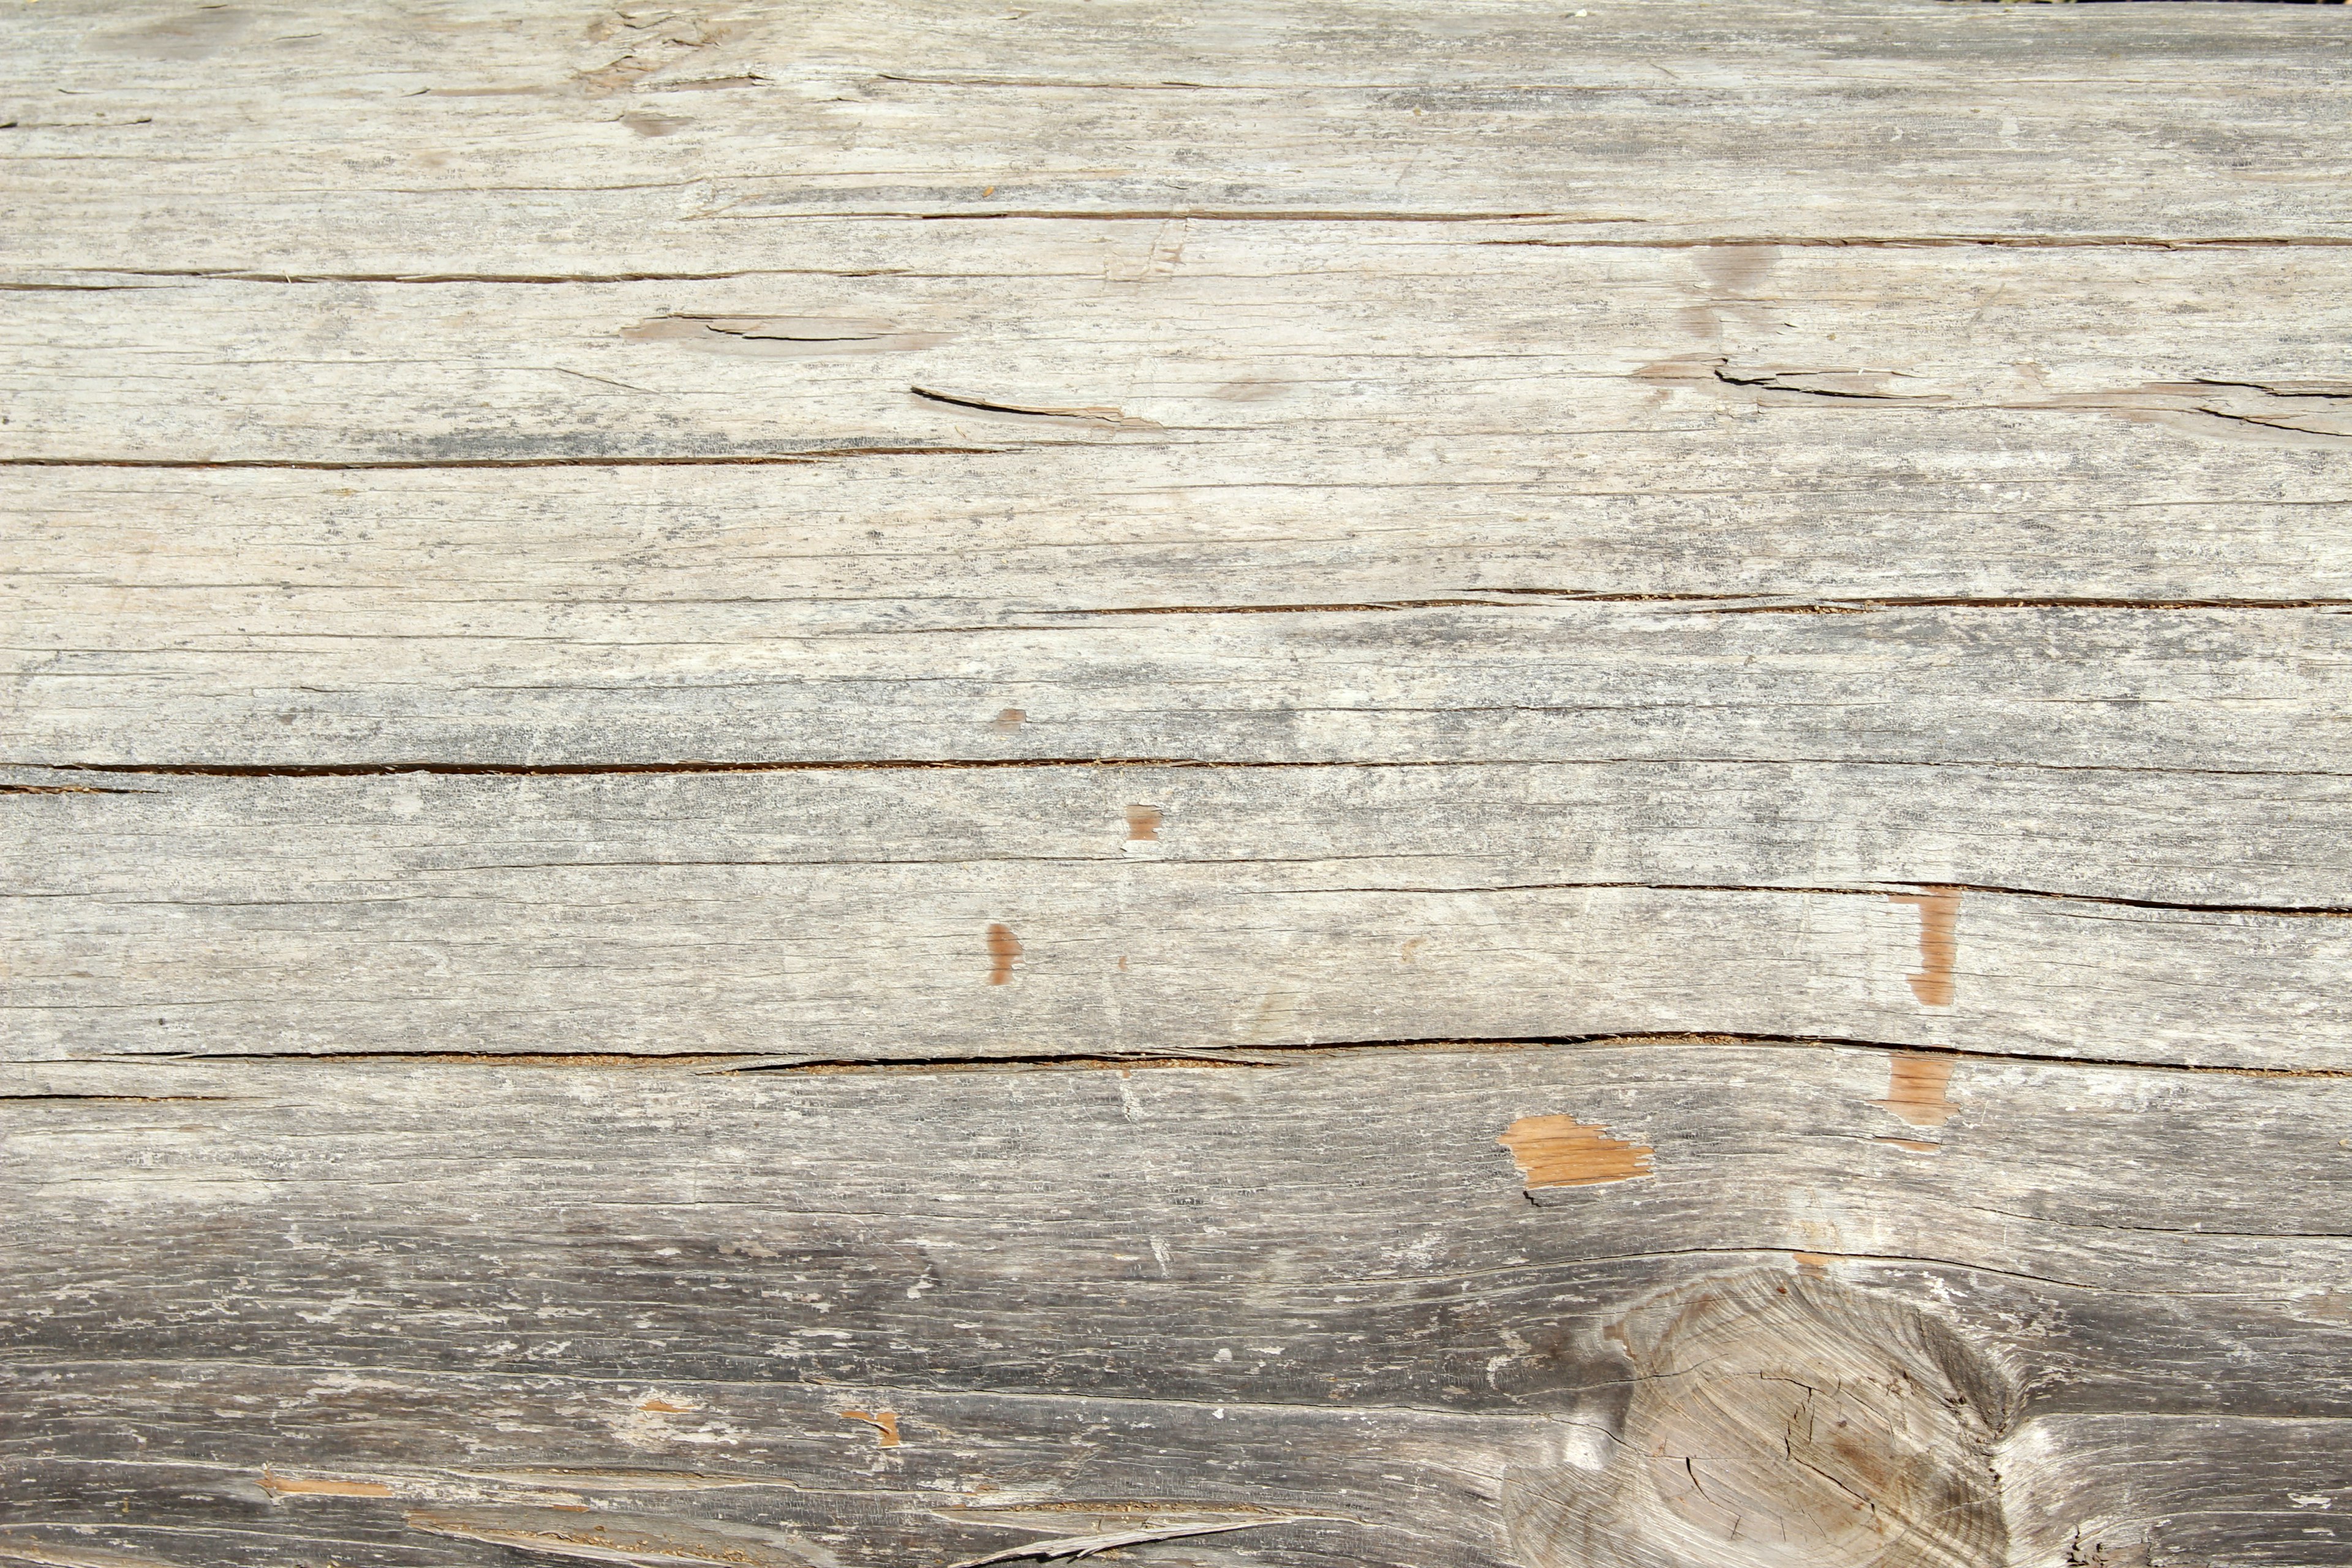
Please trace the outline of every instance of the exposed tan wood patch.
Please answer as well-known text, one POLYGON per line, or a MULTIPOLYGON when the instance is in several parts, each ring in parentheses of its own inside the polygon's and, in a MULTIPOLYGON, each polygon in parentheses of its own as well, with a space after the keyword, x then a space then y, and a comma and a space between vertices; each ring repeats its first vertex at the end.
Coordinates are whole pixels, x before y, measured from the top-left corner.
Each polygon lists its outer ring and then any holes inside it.
POLYGON ((1606 1184, 1652 1174, 1651 1147, 1610 1137, 1601 1125, 1582 1123, 1565 1114, 1524 1117, 1512 1123, 1496 1141, 1508 1149, 1528 1189, 1606 1184))
POLYGON ((886 1448, 899 1447, 901 1442, 897 1412, 887 1410, 845 1410, 840 1413, 844 1419, 863 1422, 874 1427, 877 1435, 877 1446, 886 1448))
POLYGON ((1909 1053, 1895 1053, 1888 1058, 1889 1081, 1886 1096, 1872 1101, 1914 1127, 1940 1127, 1948 1122, 1958 1109, 1948 1100, 1948 1091, 1956 1066, 1955 1058, 1909 1053))
POLYGON ((1957 919, 1961 897, 1958 889, 1942 888, 1919 893, 1889 895, 1893 902, 1916 904, 1920 910, 1919 951, 1922 968, 1907 976, 1911 988, 1922 1005, 1948 1008, 1954 1002, 1954 966, 1957 955, 1957 919))
POLYGON ((383 1483, 331 1478, 303 1478, 280 1475, 265 1468, 257 1483, 262 1489, 274 1495, 312 1495, 354 1497, 390 1497, 395 1494, 394 1489, 383 1483))
POLYGON ((1136 804, 1126 806, 1125 814, 1129 842, 1157 842, 1163 817, 1162 808, 1152 805, 1136 804))
POLYGON ((1000 922, 989 925, 987 932, 987 945, 992 965, 988 983, 992 985, 1003 985, 1012 980, 1014 964, 1024 952, 1021 942, 1007 925, 1000 922))

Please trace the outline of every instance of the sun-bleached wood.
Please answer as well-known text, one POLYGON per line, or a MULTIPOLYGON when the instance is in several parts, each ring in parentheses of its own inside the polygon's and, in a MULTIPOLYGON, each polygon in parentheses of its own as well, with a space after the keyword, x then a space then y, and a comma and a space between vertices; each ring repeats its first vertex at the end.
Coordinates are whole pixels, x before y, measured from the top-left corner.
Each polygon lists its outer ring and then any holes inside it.
POLYGON ((259 779, 22 770, 0 801, 25 838, 12 911, 12 1053, 735 1052, 807 1059, 1158 1051, 1376 1039, 1553 1037, 1636 1031, 1802 1036, 2114 1059, 2343 1068, 2352 924, 2340 906, 2347 787, 2336 778, 2211 778, 2184 811, 2175 776, 1938 767, 1654 763, 1420 768, 932 768, 507 777, 438 774, 259 779))
POLYGON ((0 16, 0 1560, 67 1568, 600 1563, 919 1568, 1101 1548, 1156 1568, 2166 1568, 2352 1563, 2346 1126, 2352 964, 2347 665, 2352 37, 2321 6, 1967 6, 1893 0, 1596 0, 1591 5, 723 0, 676 9, 43 0, 0 16))
POLYGON ((2330 773, 2344 771, 2341 707, 2352 622, 2327 609, 1899 608, 1856 616, 1710 615, 1671 605, 1541 605, 1229 616, 1097 616, 908 636, 877 631, 776 637, 756 611, 685 610, 703 629, 685 644, 659 634, 517 639, 305 627, 278 637, 225 631, 156 649, 43 650, 20 683, 12 761, 172 766, 593 765, 719 763, 1123 759, 1255 763, 1667 761, 1840 762, 2330 773))
POLYGON ((2097 15, 2039 8, 1988 16, 1847 0, 1784 6, 1751 0, 1618 0, 1583 15, 1516 5, 1098 4, 982 8, 898 3, 713 5, 634 13, 461 5, 338 7, 331 28, 297 10, 47 5, 10 25, 8 182, 44 218, 7 229, 7 265, 403 276, 603 276, 869 265, 853 245, 832 249, 835 216, 1161 216, 1549 220, 1551 236, 1643 245, 1719 238, 2331 239, 2351 238, 2338 196, 2352 161, 2335 128, 2347 45, 2326 12, 2265 6, 2097 15))
POLYGON ((1653 442, 1773 452, 1826 489, 1893 447, 1927 458, 2000 440, 2072 453, 2100 448, 2127 422, 2179 432, 2175 452, 2219 443, 2332 450, 2352 437, 2352 387, 2338 350, 2352 319, 2352 248, 2316 247, 2282 267, 2276 248, 1856 248, 1748 244, 1647 249, 1541 245, 1497 226, 1252 225, 1199 220, 1142 225, 1028 220, 947 239, 922 225, 860 224, 875 275, 835 279, 753 277, 530 286, 486 282, 338 283, 98 275, 23 289, 10 306, 12 424, 0 431, 0 457, 44 460, 446 464, 606 458, 713 459, 1081 442, 1160 447, 1193 483, 1305 478, 1278 451, 1336 443, 1381 450, 1391 480, 1430 466, 1432 440, 1529 462, 1559 451, 1528 440, 1583 438, 1559 454, 1638 474, 1653 442), (287 403, 289 373, 310 396, 287 403))

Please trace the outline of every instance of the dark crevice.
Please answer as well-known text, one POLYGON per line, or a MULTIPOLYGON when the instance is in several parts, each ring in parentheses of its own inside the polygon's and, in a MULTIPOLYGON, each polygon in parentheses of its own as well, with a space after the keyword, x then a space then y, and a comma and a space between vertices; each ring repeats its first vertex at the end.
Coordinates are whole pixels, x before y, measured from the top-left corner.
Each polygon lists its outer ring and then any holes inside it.
POLYGON ((0 759, 0 768, 117 775, 284 779, 394 776, 404 774, 472 776, 576 776, 1084 768, 1171 768, 1244 771, 1357 769, 1652 767, 1766 767, 1915 768, 2230 778, 2341 778, 2352 775, 2341 770, 2238 768, 2114 763, 2061 763, 1962 758, 1914 760, 1825 756, 1523 757, 1244 761, 1194 757, 1106 755, 1087 757, 637 762, 552 763, 431 762, 420 760, 317 763, 109 763, 0 759))
MULTIPOLYGON (((226 281, 293 285, 362 284, 493 285, 528 285, 552 286, 730 280, 748 278, 811 276, 833 279, 900 278, 940 276, 890 268, 754 268, 711 271, 655 271, 583 272, 575 274, 399 272, 277 272, 238 268, 92 268, 78 269, 104 275, 200 281, 226 281)), ((26 284, 20 287, 110 287, 26 284)))
POLYGON ((1790 373, 1769 372, 1753 375, 1738 375, 1718 363, 1713 373, 1716 380, 1728 385, 1761 389, 1841 401, 1915 404, 1923 400, 1897 395, 1820 388, 1788 384, 1783 378, 1790 373))
MULTIPOLYGON (((1440 608, 1512 607, 1507 598, 1445 598, 1405 599, 1374 602, 1218 605, 1192 605, 1092 607, 1079 610, 1041 612, 1078 616, 1152 616, 1315 614, 1405 611, 1440 608)), ((1621 599, 1630 602, 1641 596, 1624 595, 1621 599)), ((1517 591, 1494 590, 1500 595, 1517 591)))
POLYGON ((1935 595, 1805 596, 1745 594, 1615 592, 1522 587, 1492 587, 1457 591, 1487 597, 1440 597, 1352 602, 1214 605, 1189 605, 1089 607, 1036 613, 1077 616, 1243 615, 1388 612, 1453 608, 1511 608, 1515 598, 1539 598, 1554 602, 1599 605, 1689 605, 1718 614, 1832 614, 1911 608, 2023 610, 2065 609, 2165 610, 2278 610, 2352 607, 2352 598, 2143 598, 2050 595, 1935 595))
POLYGON ((395 762, 302 764, 131 763, 0 762, 0 767, 44 768, 51 771, 171 776, 269 778, 370 777, 415 773, 467 776, 583 776, 759 773, 1091 768, 1096 767, 1234 767, 1237 768, 1454 765, 1434 763, 1373 764, 1351 763, 1208 763, 1176 757, 1057 757, 1052 758, 948 759, 855 761, 703 761, 557 763, 395 762))
MULTIPOLYGON (((2352 238, 2329 236, 2243 236, 2212 237, 1967 235, 1958 236, 1875 236, 1728 235, 1682 238, 1512 237, 1472 241, 1484 246, 1662 250, 1759 247, 1828 248, 2264 248, 2352 246, 2352 238)), ((881 278, 998 277, 1003 273, 943 274, 898 268, 745 268, 712 271, 637 270, 563 274, 367 271, 268 271, 247 268, 96 267, 52 269, 112 277, 290 285, 380 284, 560 286, 714 281, 765 277, 881 278)), ((1071 221, 1163 221, 1174 218, 1237 222, 1530 222, 1636 224, 1646 220, 1625 218, 1596 220, 1545 215, 1399 215, 1215 212, 1171 209, 1132 213, 827 215, 923 222, 1013 216, 1066 218, 1071 221)), ((5 281, 0 291, 100 291, 137 286, 49 281, 5 281)), ((2345 0, 2269 0, 2284 4, 2341 4, 2345 0)))
POLYGON ((1632 225, 1649 220, 1625 217, 1593 218, 1540 212, 1507 211, 1467 213, 1423 212, 1324 211, 1309 208, 1275 208, 1262 209, 1189 207, 1082 209, 1078 208, 1003 208, 978 210, 926 210, 905 208, 793 211, 750 209, 740 205, 695 216, 701 220, 765 219, 912 221, 917 222, 1028 220, 1092 222, 1199 221, 1202 222, 1465 224, 1542 221, 1580 224, 1632 225))
MULTIPOLYGON (((1309 208, 1217 208, 1181 206, 1104 209, 1006 208, 980 210, 835 209, 807 211, 749 210, 740 205, 696 216, 702 221, 783 219, 942 222, 1021 220, 1087 222, 1145 222, 1399 224, 1549 224, 1594 227, 1638 227, 1659 220, 1645 217, 1516 211, 1421 212, 1325 211, 1309 208)), ((1905 236, 1815 236, 1767 234, 1641 238, 1489 239, 1472 243, 1629 249, 1693 249, 1727 247, 1932 248, 1985 247, 2028 248, 2158 248, 2333 247, 2352 245, 2352 237, 2327 236, 2223 236, 2179 237, 2139 235, 2042 236, 2017 235, 1905 236)))
MULTIPOLYGON (((1255 896, 1275 898, 1361 894, 1449 896, 1561 890, 1644 890, 1865 898, 1912 897, 1921 890, 1979 893, 2003 897, 2206 914, 2336 919, 2352 917, 2352 906, 2252 904, 2160 900, 1984 883, 1868 879, 1865 885, 1706 884, 1622 879, 1507 884, 1276 887, 1247 889, 1255 896)), ((1137 862, 1115 854, 746 858, 585 859, 452 864, 421 868, 420 874, 474 874, 507 871, 573 871, 719 868, 1044 865, 1070 868, 1135 867, 1137 862)), ((1172 870, 1235 867, 1305 867, 1361 861, 1390 863, 1412 859, 1479 858, 1466 852, 1458 858, 1438 850, 1311 856, 1154 856, 1148 864, 1172 870)), ((85 892, 25 892, 19 897, 74 899, 103 896, 85 892)), ((289 900, 213 907, 289 907, 302 900, 289 900)), ((205 907, 183 900, 156 900, 170 908, 205 907)), ((83 793, 153 794, 161 792, 91 791, 83 793)), ((124 900, 106 897, 109 907, 121 907, 124 900)))
POLYGON ((230 1102, 241 1097, 213 1095, 142 1095, 63 1092, 38 1092, 35 1093, 0 1093, 0 1103, 48 1102, 164 1103, 230 1102))
POLYGON ((1128 416, 1117 408, 1097 406, 1029 405, 951 391, 911 385, 907 390, 920 399, 957 407, 1120 429, 1159 429, 1154 422, 1128 416))
POLYGON ((2303 905, 2278 906, 2177 901, 2038 889, 2001 885, 1964 883, 1914 884, 1914 886, 2010 896, 2124 907, 2224 914, 2335 918, 2352 917, 2352 906, 2303 905))
POLYGON ((1144 1048, 1127 1053, 1029 1053, 921 1057, 789 1056, 750 1052, 556 1053, 327 1051, 148 1053, 27 1060, 16 1068, 226 1065, 269 1062, 434 1064, 456 1066, 678 1069, 708 1074, 983 1071, 1279 1066, 1288 1061, 1379 1053, 1461 1054, 1554 1048, 1607 1049, 1626 1047, 1753 1047, 1871 1051, 1998 1065, 2198 1074, 2263 1079, 2337 1080, 2352 1079, 2352 1068, 2290 1068, 1969 1049, 1966 1047, 1821 1035, 1684 1030, 1476 1037, 1444 1037, 1144 1048))
POLYGON ((1866 1050, 2000 1064, 2213 1074, 2245 1077, 2334 1079, 2352 1079, 2352 1068, 2256 1068, 2219 1064, 2152 1062, 2135 1059, 1970 1050, 1963 1047, 1888 1042, 1850 1037, 1721 1031, 1619 1031, 1601 1034, 1473 1038, 1436 1037, 1261 1044, 1233 1047, 1207 1047, 1193 1052, 1139 1052, 1135 1056, 1057 1057, 1048 1054, 1003 1058, 751 1059, 738 1065, 714 1064, 704 1070, 718 1073, 971 1070, 1007 1063, 1025 1067, 1055 1067, 1073 1062, 1087 1068, 1129 1068, 1146 1064, 1185 1068, 1207 1062, 1272 1068, 1290 1059, 1370 1053, 1471 1053, 1554 1048, 1604 1049, 1625 1046, 1765 1047, 1866 1050))
POLYGON ((1683 239, 1493 238, 1473 243, 1507 247, 1686 249, 1727 247, 1882 248, 2010 247, 2014 248, 2145 248, 2164 249, 2320 247, 2352 246, 2352 237, 2264 236, 2181 237, 2120 235, 2093 236, 1977 235, 1895 237, 1726 236, 1683 239))
MULTIPOLYGON (((2224 914, 2330 918, 2352 918, 2352 907, 2311 905, 2282 906, 2186 902, 2029 889, 1992 884, 1893 882, 1874 887, 1753 884, 1691 884, 1631 880, 1596 880, 1536 883, 1454 886, 1363 886, 1266 889, 1262 897, 1297 897, 1342 894, 1453 895, 1562 890, 1613 889, 1745 893, 1872 898, 1889 897, 1891 889, 1966 891, 2020 898, 2156 910, 2224 914)), ((1157 863, 1182 865, 1189 862, 1164 859, 1157 863)))
MULTIPOLYGON (((696 1074, 726 1075, 746 1072, 919 1072, 1017 1070, 1087 1070, 1183 1067, 1266 1068, 1281 1064, 1217 1048, 1165 1047, 1128 1052, 1055 1053, 1043 1052, 911 1058, 786 1057, 774 1054, 716 1051, 575 1053, 356 1050, 219 1052, 203 1051, 35 1059, 8 1064, 19 1069, 47 1067, 215 1065, 298 1062, 330 1064, 374 1063, 467 1067, 617 1070, 680 1070, 696 1074)), ((169 1100, 222 1100, 235 1097, 32 1094, 0 1099, 169 1100)), ((1250 1050, 1285 1050, 1303 1047, 1269 1047, 1250 1050)))
POLYGON ((6 784, 0 785, 0 795, 153 795, 163 793, 157 791, 103 787, 89 785, 50 785, 6 784))
POLYGON ((1010 448, 931 446, 851 446, 786 453, 719 456, 593 456, 497 458, 299 460, 293 459, 193 459, 91 458, 0 458, 0 467, 32 468, 225 470, 240 469, 338 471, 787 466, 856 458, 919 456, 996 456, 1010 448))

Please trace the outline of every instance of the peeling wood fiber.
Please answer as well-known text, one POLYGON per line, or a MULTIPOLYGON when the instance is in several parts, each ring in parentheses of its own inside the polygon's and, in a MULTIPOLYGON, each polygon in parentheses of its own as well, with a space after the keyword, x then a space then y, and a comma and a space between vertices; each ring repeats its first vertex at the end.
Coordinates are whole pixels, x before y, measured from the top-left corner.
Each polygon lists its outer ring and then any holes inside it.
POLYGON ((2350 34, 2308 5, 1948 6, 1914 0, 1595 0, 1592 5, 729 0, 669 8, 43 1, 0 16, 0 1561, 71 1568, 592 1563, 845 1568, 1081 1559, 1188 1568, 2222 1568, 2352 1564, 2352 371, 2350 34))

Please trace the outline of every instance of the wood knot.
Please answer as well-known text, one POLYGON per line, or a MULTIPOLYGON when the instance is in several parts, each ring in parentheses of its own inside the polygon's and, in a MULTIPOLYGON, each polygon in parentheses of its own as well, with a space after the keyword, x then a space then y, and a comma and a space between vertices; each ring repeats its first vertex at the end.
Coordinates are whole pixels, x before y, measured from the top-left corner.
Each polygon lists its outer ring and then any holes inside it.
POLYGON ((1609 1445, 1549 1464, 1512 1466, 1502 1501, 1516 1555, 1529 1568, 1979 1568, 2006 1560, 2006 1533, 1991 1454, 2015 1397, 2004 1370, 1944 1322, 1899 1300, 1801 1275, 1757 1272, 1676 1291, 1639 1307, 1608 1332, 1633 1364, 1632 1396, 1609 1445))

